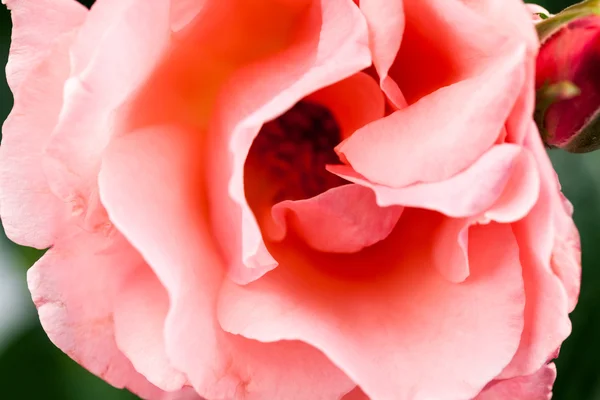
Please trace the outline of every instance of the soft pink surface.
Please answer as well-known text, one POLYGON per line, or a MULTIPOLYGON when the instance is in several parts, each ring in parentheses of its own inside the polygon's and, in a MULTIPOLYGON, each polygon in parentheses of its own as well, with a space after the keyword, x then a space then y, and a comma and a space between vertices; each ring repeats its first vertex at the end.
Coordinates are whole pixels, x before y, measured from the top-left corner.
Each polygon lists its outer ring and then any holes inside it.
POLYGON ((524 293, 517 245, 508 226, 485 226, 472 231, 470 238, 471 280, 466 285, 457 285, 446 280, 432 267, 426 237, 432 221, 428 213, 414 211, 411 216, 404 212, 400 229, 396 230, 386 243, 372 247, 354 257, 325 255, 308 251, 293 252, 282 250, 280 267, 261 279, 243 287, 226 282, 223 287, 219 307, 220 324, 230 332, 264 341, 303 340, 320 349, 331 359, 371 397, 376 399, 399 398, 468 398, 477 394, 509 362, 518 346, 523 324, 524 293), (490 239, 499 245, 491 247, 482 245, 490 239), (394 251, 402 243, 402 252, 394 251))
POLYGON ((474 400, 503 400, 508 399, 531 400, 550 400, 552 396, 552 388, 556 375, 556 368, 553 363, 542 367, 537 371, 530 375, 492 382, 482 393, 477 396, 474 400))
POLYGON ((9 59, 6 69, 7 80, 16 100, 13 111, 3 125, 3 140, 0 149, 0 201, 2 205, 2 222, 7 235, 12 239, 26 245, 44 249, 51 245, 67 209, 51 192, 40 163, 46 142, 57 122, 57 116, 61 109, 64 80, 69 76, 69 48, 73 42, 74 31, 82 24, 86 16, 85 7, 71 0, 33 2, 29 1, 9 0, 4 2, 11 11, 14 26, 9 59))
POLYGON ((115 386, 128 388, 149 400, 389 400, 489 400, 511 398, 548 400, 556 371, 548 363, 570 331, 568 315, 577 302, 580 274, 579 237, 532 119, 537 42, 529 11, 519 0, 305 0, 299 1, 203 0, 99 0, 89 13, 73 1, 5 0, 13 12, 14 32, 7 76, 16 104, 4 127, 0 159, 0 215, 9 238, 24 245, 50 249, 29 272, 29 285, 43 325, 54 343, 82 365, 115 386), (265 122, 278 118, 300 100, 328 108, 340 131, 339 160, 326 169, 348 181, 312 197, 274 202, 272 192, 286 180, 274 182, 260 171, 270 165, 248 157, 251 144, 265 122))
MULTIPOLYGON (((556 375, 556 367, 552 364, 545 365, 532 375, 518 377, 505 380, 497 380, 490 383, 477 397, 471 400, 505 400, 509 399, 528 400, 550 400, 552 396, 552 388, 556 375)), ((370 398, 358 387, 342 397, 342 400, 370 400, 370 398)))
POLYGON ((114 142, 105 157, 100 179, 100 188, 110 217, 149 263, 169 294, 171 308, 164 325, 165 349, 175 366, 186 373, 191 383, 200 394, 210 399, 233 398, 239 397, 251 399, 306 398, 327 399, 348 391, 353 383, 317 350, 299 342, 285 342, 266 344, 228 334, 219 326, 216 313, 220 288, 226 280, 223 262, 210 235, 202 199, 205 195, 195 152, 198 142, 187 132, 168 127, 153 127, 130 134, 114 142), (169 190, 162 190, 160 182, 170 182, 169 190), (148 174, 148 179, 138 179, 142 174, 148 174), (123 191, 122 187, 130 187, 132 191, 123 191), (152 203, 143 201, 152 197, 152 203))

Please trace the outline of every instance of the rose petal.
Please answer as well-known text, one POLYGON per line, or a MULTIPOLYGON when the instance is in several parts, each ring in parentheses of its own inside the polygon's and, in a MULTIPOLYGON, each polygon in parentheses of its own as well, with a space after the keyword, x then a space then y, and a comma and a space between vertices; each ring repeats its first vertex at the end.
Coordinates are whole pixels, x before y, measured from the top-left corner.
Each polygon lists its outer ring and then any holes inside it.
POLYGON ((442 217, 442 221, 432 236, 433 246, 432 244, 433 261, 439 272, 447 279, 451 282, 458 283, 465 281, 469 275, 468 241, 469 233, 469 229, 475 222, 466 218, 460 219, 442 217))
POLYGON ((534 85, 535 69, 535 60, 539 45, 538 37, 533 24, 529 23, 531 19, 530 8, 536 5, 524 4, 520 1, 492 0, 461 0, 480 14, 487 21, 491 22, 497 30, 507 36, 519 39, 526 43, 528 56, 526 63, 526 77, 519 96, 507 121, 507 128, 510 142, 522 144, 529 129, 529 122, 534 111, 535 95, 534 85))
POLYGON ((569 302, 566 290, 559 278, 554 273, 551 266, 551 257, 555 240, 556 228, 553 213, 564 210, 556 179, 556 175, 545 152, 544 148, 533 122, 530 122, 531 133, 526 138, 525 145, 534 156, 542 176, 539 200, 529 214, 522 220, 514 224, 514 231, 521 249, 521 260, 527 301, 525 311, 525 325, 519 348, 514 358, 499 378, 509 378, 532 374, 544 365, 569 334, 571 330, 571 324, 568 316, 569 302))
POLYGON ((166 391, 174 391, 182 389, 187 382, 187 378, 184 374, 172 367, 165 350, 164 333, 164 324, 169 306, 169 300, 165 289, 160 283, 147 265, 141 264, 127 279, 115 299, 114 321, 115 325, 115 336, 118 347, 132 363, 136 370, 146 377, 151 383, 166 391))
POLYGON ((468 229, 473 223, 478 222, 486 223, 492 221, 507 223, 517 221, 525 217, 537 201, 539 195, 540 179, 534 158, 525 150, 513 165, 511 169, 510 176, 501 195, 497 198, 492 206, 479 217, 475 219, 456 219, 446 218, 437 232, 437 240, 434 245, 434 259, 441 273, 452 282, 461 282, 467 278, 469 272, 467 251, 468 247, 468 229))
POLYGON ((551 262, 552 270, 561 281, 567 292, 568 298, 568 311, 572 312, 576 306, 580 291, 581 277, 581 250, 579 233, 571 217, 573 212, 572 207, 568 200, 563 196, 564 212, 558 208, 555 214, 555 239, 551 262))
POLYGON ((161 56, 170 37, 168 14, 170 0, 157 0, 152 7, 147 7, 144 0, 106 0, 97 2, 89 13, 85 23, 81 28, 71 50, 72 76, 65 82, 63 107, 56 127, 50 138, 44 161, 44 168, 53 192, 60 198, 68 202, 77 204, 85 218, 96 220, 100 218, 86 215, 97 213, 102 214, 103 210, 99 203, 94 207, 90 198, 95 190, 100 156, 114 132, 113 117, 115 110, 148 76, 161 56))
POLYGON ((393 206, 384 208, 377 205, 374 194, 370 189, 354 184, 349 184, 330 189, 323 193, 310 199, 295 201, 284 201, 273 206, 272 211, 274 225, 267 233, 272 240, 281 240, 285 237, 288 223, 305 242, 314 249, 325 252, 348 253, 357 252, 386 238, 394 228, 403 211, 403 207, 393 206))
POLYGON ((396 60, 390 70, 390 76, 397 82, 410 104, 442 87, 450 85, 468 77, 472 77, 493 64, 492 60, 502 53, 498 51, 506 46, 508 42, 516 42, 513 38, 498 34, 488 20, 475 13, 460 1, 452 0, 403 0, 406 19, 403 40, 396 60), (413 79, 416 75, 420 79, 413 79))
POLYGON ((15 106, 4 127, 2 145, 0 149, 1 166, 0 175, 0 202, 3 224, 9 237, 21 244, 41 248, 50 246, 67 213, 67 207, 52 194, 42 171, 41 160, 44 146, 56 122, 62 102, 63 84, 70 70, 68 49, 73 41, 72 35, 85 18, 87 13, 84 7, 75 2, 62 0, 49 2, 13 1, 9 0, 5 2, 12 12, 13 36, 7 72, 7 78, 15 98, 15 106))
POLYGON ((13 25, 9 58, 6 68, 7 80, 12 92, 16 95, 22 81, 37 65, 41 61, 47 58, 57 38, 78 28, 85 21, 87 10, 80 3, 70 0, 2 0, 11 11, 11 16, 13 25))
MULTIPOLYGON (((457 285, 444 280, 431 265, 428 250, 426 212, 415 212, 409 219, 405 212, 402 221, 406 228, 389 240, 389 249, 380 247, 363 255, 354 267, 368 269, 381 267, 380 263, 389 262, 393 268, 389 274, 377 275, 369 283, 363 279, 358 282, 340 280, 318 271, 329 266, 314 264, 320 259, 301 260, 297 257, 311 257, 307 250, 300 251, 295 257, 284 248, 277 255, 281 267, 244 287, 226 283, 221 293, 219 305, 219 320, 226 331, 268 342, 286 339, 301 339, 320 349, 355 381, 372 398, 452 399, 473 397, 509 363, 517 348, 523 324, 524 299, 518 247, 508 226, 489 225, 472 229, 470 233, 470 257, 472 273, 467 282, 457 285), (403 244, 402 251, 397 251, 399 242, 403 244)), ((351 267, 340 262, 339 268, 351 267)), ((355 262, 346 257, 339 260, 355 262)))
MULTIPOLYGON (((72 34, 65 34, 48 50, 39 52, 48 55, 24 76, 23 84, 15 95, 15 104, 11 113, 4 124, 2 143, 0 147, 0 205, 2 221, 7 236, 17 243, 38 248, 47 248, 53 243, 57 230, 61 229, 63 221, 68 213, 68 207, 52 193, 44 175, 41 162, 44 146, 48 139, 57 120, 62 103, 63 84, 70 71, 68 52, 69 47, 73 41, 72 34)), ((26 1, 18 4, 28 4, 26 1)))
POLYGON ((222 95, 215 107, 216 119, 214 129, 209 132, 211 167, 209 171, 214 220, 222 221, 215 227, 216 236, 225 248, 224 253, 229 255, 230 277, 239 283, 252 281, 277 265, 266 249, 256 220, 245 199, 243 171, 246 158, 253 140, 264 122, 274 119, 307 95, 353 75, 371 64, 367 40, 367 28, 363 17, 355 5, 344 0, 334 0, 325 2, 314 1, 308 11, 302 27, 298 27, 296 39, 289 47, 266 59, 239 70, 221 91, 222 95))
POLYGON ((432 209, 461 219, 444 219, 433 236, 434 262, 439 270, 449 281, 458 283, 464 281, 469 275, 467 234, 469 226, 475 223, 488 221, 509 222, 517 221, 527 215, 537 200, 539 193, 539 178, 534 159, 527 151, 508 144, 503 144, 494 147, 472 166, 449 180, 437 183, 412 185, 406 188, 398 189, 387 188, 367 182, 347 167, 330 166, 330 170, 347 179, 375 190, 379 205, 386 206, 393 204, 432 209), (462 217, 475 217, 468 220, 462 217))
POLYGON ((136 372, 130 362, 118 349, 114 338, 113 305, 118 289, 131 271, 138 265, 143 262, 137 253, 118 235, 107 238, 101 234, 90 234, 75 228, 75 231, 67 233, 28 272, 28 284, 39 313, 40 320, 44 329, 53 343, 80 364, 109 383, 120 388, 126 387, 144 398, 159 399, 164 393, 149 383, 143 376, 136 372))
POLYGON ((385 99, 376 83, 372 77, 363 72, 358 73, 315 92, 306 97, 307 101, 315 102, 327 108, 333 115, 340 128, 342 139, 351 136, 356 130, 361 128, 367 124, 383 117, 385 112, 385 99))
POLYGON ((536 52, 539 44, 538 38, 534 27, 531 23, 531 12, 540 12, 545 10, 539 6, 532 4, 525 4, 521 1, 509 0, 460 0, 466 5, 481 15, 482 19, 493 24, 498 32, 510 37, 518 37, 526 43, 528 47, 532 52, 536 52))
POLYGON ((407 104, 405 99, 396 82, 387 75, 396 58, 402 39, 405 22, 405 17, 403 9, 403 1, 360 0, 360 8, 368 22, 369 30, 369 41, 374 65, 380 78, 380 82, 381 88, 395 107, 399 109, 404 108, 407 104))
POLYGON ((349 166, 328 166, 330 171, 348 180, 370 188, 375 192, 378 204, 383 207, 393 205, 431 209, 452 217, 462 217, 477 216, 489 210, 500 200, 497 209, 489 211, 491 216, 506 217, 510 215, 517 216, 527 212, 532 199, 537 198, 537 186, 523 187, 524 194, 512 189, 515 184, 521 189, 521 183, 535 183, 534 172, 529 169, 535 168, 530 155, 519 146, 508 144, 495 145, 465 170, 446 180, 430 183, 418 183, 402 188, 392 188, 372 183, 352 170, 349 166), (513 174, 525 174, 526 178, 511 178, 513 174))
POLYGON ((338 146, 337 151, 357 172, 373 182, 393 187, 400 187, 417 182, 431 182, 449 178, 473 163, 496 141, 513 106, 524 78, 523 64, 525 52, 523 46, 509 46, 500 57, 494 58, 495 63, 476 76, 438 90, 408 107, 364 127, 338 146))
POLYGON ((499 198, 497 198, 492 207, 484 213, 484 217, 497 222, 506 223, 510 223, 521 220, 529 213, 536 203, 540 195, 540 178, 539 169, 535 159, 528 150, 523 149, 521 155, 513 165, 509 179, 505 186, 503 191, 499 198))
POLYGON ((508 399, 531 400, 550 400, 552 396, 552 389, 556 376, 556 368, 553 363, 544 366, 532 375, 526 376, 522 376, 510 379, 494 382, 473 400, 504 400, 508 399))
POLYGON ((201 146, 200 139, 196 133, 171 127, 154 127, 128 134, 114 141, 106 152, 100 175, 100 189, 102 198, 112 220, 142 254, 167 290, 172 305, 166 320, 165 333, 167 354, 176 369, 185 372, 198 393, 208 398, 232 398, 243 396, 248 399, 330 399, 347 392, 355 385, 319 352, 307 345, 297 342, 265 344, 230 335, 220 329, 215 315, 217 295, 225 276, 223 261, 213 240, 208 223, 203 178, 202 159, 196 155, 201 146), (164 186, 168 181, 168 191, 164 186))

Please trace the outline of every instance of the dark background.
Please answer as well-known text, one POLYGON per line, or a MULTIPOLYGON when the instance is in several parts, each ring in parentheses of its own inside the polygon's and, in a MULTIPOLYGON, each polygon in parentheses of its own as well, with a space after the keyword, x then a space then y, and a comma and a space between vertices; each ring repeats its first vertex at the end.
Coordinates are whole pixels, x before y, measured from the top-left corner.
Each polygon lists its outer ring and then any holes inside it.
MULTIPOLYGON (((40 326, 25 285, 25 271, 39 256, 39 252, 19 247, 0 237, 0 399, 49 400, 115 400, 136 399, 130 393, 112 388, 74 363, 50 343, 40 326)), ((583 284, 579 305, 572 315, 573 333, 565 343, 557 362, 559 373, 554 396, 554 400, 600 400, 600 191, 600 152, 584 155, 572 155, 559 151, 551 151, 550 154, 561 180, 565 194, 575 206, 575 219, 582 235, 583 261, 583 284)), ((8 11, 0 4, 0 63, 5 64, 10 40, 11 21, 8 11)), ((3 74, 0 78, 0 121, 4 120, 12 105, 12 98, 3 74)), ((553 13, 575 2, 570 0, 541 0, 540 3, 553 13)), ((81 0, 89 7, 94 0, 81 0)))

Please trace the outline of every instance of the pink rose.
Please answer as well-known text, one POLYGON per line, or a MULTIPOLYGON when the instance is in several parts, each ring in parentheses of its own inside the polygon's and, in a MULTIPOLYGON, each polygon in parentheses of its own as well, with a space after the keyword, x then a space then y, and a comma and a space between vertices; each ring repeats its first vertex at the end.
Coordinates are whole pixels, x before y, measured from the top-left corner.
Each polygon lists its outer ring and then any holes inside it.
POLYGON ((272 400, 451 400, 548 399, 555 374, 551 361, 570 330, 568 315, 576 303, 579 281, 579 238, 532 119, 535 57, 538 44, 528 10, 519 0, 296 0, 99 0, 90 12, 72 0, 6 0, 15 24, 7 78, 16 98, 0 150, 1 219, 10 238, 23 245, 49 249, 29 272, 29 285, 43 325, 53 342, 83 366, 117 387, 126 387, 147 399, 272 400))

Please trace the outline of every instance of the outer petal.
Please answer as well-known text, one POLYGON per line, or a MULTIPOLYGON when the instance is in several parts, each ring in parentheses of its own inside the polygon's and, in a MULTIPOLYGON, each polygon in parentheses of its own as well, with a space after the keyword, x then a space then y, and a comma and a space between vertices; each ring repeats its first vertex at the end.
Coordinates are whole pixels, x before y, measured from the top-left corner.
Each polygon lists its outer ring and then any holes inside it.
POLYGON ((359 130, 355 134, 338 146, 339 153, 356 171, 373 182, 392 187, 400 187, 417 182, 429 182, 446 179, 472 164, 496 141, 513 106, 524 78, 523 69, 524 47, 508 46, 501 58, 495 58, 495 63, 478 75, 438 90, 414 104, 387 117, 372 123, 359 130))
MULTIPOLYGON (((51 192, 42 168, 43 149, 56 123, 62 103, 63 84, 70 72, 68 50, 72 42, 72 34, 66 34, 56 39, 55 45, 49 45, 50 49, 38 53, 48 56, 32 68, 26 76, 17 78, 24 83, 15 94, 15 104, 3 127, 2 144, 0 148, 0 204, 2 223, 8 237, 20 244, 40 248, 48 248, 53 242, 57 231, 68 213, 68 207, 51 192)), ((30 2, 20 2, 21 6, 30 2)), ((15 21, 17 30, 19 21, 15 21)))
POLYGON ((538 40, 535 29, 531 23, 531 14, 535 8, 536 11, 545 10, 539 6, 532 4, 525 4, 519 0, 460 0, 480 14, 482 18, 489 22, 493 23, 498 32, 507 36, 516 37, 526 43, 531 52, 537 52, 538 40))
POLYGON ((74 30, 80 26, 86 18, 87 10, 78 2, 71 0, 3 0, 2 3, 7 5, 11 12, 13 27, 9 59, 6 69, 7 80, 12 91, 16 95, 22 81, 37 64, 48 56, 53 44, 59 36, 74 30))
POLYGON ((551 262, 552 269, 562 282, 567 292, 568 298, 568 311, 572 312, 576 306, 580 291, 581 277, 581 250, 579 233, 573 221, 572 217, 573 208, 567 199, 563 197, 564 210, 557 208, 555 214, 555 239, 551 262))
POLYGON ((42 325, 50 338, 56 345, 76 361, 92 372, 116 387, 126 387, 144 398, 153 400, 162 398, 163 392, 150 384, 143 376, 136 372, 131 364, 117 347, 114 339, 113 302, 120 286, 131 271, 144 262, 137 253, 117 234, 108 239, 101 234, 91 234, 77 230, 77 232, 66 233, 32 268, 28 274, 28 284, 37 307, 42 325))
POLYGON ((473 400, 504 400, 508 399, 531 400, 550 400, 552 396, 552 389, 556 376, 556 368, 554 364, 545 365, 532 375, 518 377, 501 381, 494 382, 473 400))
MULTIPOLYGON (((53 192, 60 198, 74 205, 87 221, 100 225, 106 221, 102 208, 95 196, 96 182, 101 154, 114 132, 114 111, 148 76, 161 56, 170 37, 170 29, 168 15, 170 0, 158 0, 149 8, 144 0, 102 0, 97 3, 89 13, 86 23, 81 27, 71 52, 73 68, 72 75, 65 84, 63 107, 58 122, 47 147, 44 168, 53 192)), ((84 226, 93 231, 98 226, 84 226)))
POLYGON ((227 334, 219 326, 216 319, 217 294, 225 276, 223 261, 218 252, 208 225, 204 176, 197 152, 201 145, 195 133, 170 127, 143 129, 115 141, 107 151, 100 176, 101 195, 112 220, 145 257, 168 292, 171 306, 166 322, 165 333, 168 355, 176 368, 186 373, 197 391, 206 398, 245 399, 303 399, 328 400, 347 392, 355 385, 319 352, 307 345, 297 342, 265 344, 227 334), (165 182, 169 182, 168 191, 163 186, 165 182))
POLYGON ((505 35, 513 37, 526 43, 528 56, 526 63, 526 78, 522 87, 521 92, 507 121, 507 129, 509 133, 509 141, 516 143, 522 143, 529 129, 529 122, 534 109, 535 95, 534 85, 535 69, 535 60, 539 45, 537 34, 531 21, 531 10, 532 4, 525 4, 521 1, 508 0, 461 0, 466 4, 481 14, 483 18, 493 23, 497 30, 505 35))
POLYGON ((568 317, 569 301, 565 286, 552 270, 551 259, 557 231, 555 224, 554 213, 564 209, 555 174, 533 122, 530 122, 530 133, 526 139, 525 145, 536 158, 542 178, 542 183, 539 200, 527 217, 515 224, 513 228, 521 249, 521 260, 527 300, 525 312, 525 325, 519 349, 511 363, 502 374, 501 379, 532 374, 544 365, 569 334, 571 330, 571 324, 568 317))
POLYGON ((427 212, 415 212, 409 219, 405 211, 402 220, 405 228, 389 239, 389 248, 374 246, 356 258, 327 258, 327 263, 319 264, 320 256, 304 250, 292 255, 284 249, 277 255, 281 266, 253 283, 242 287, 227 283, 220 296, 219 316, 222 326, 230 332, 265 341, 300 339, 312 344, 324 352, 338 365, 373 399, 410 398, 414 400, 472 398, 508 364, 517 347, 523 323, 524 296, 516 243, 509 227, 493 225, 471 230, 470 258, 472 273, 468 281, 459 285, 447 282, 430 265, 427 220, 427 212), (338 270, 354 269, 371 275, 372 279, 348 280, 327 273, 337 261, 338 270), (403 244, 403 251, 397 252, 398 242, 403 244))
POLYGON ((147 265, 142 265, 131 273, 116 296, 114 316, 115 322, 115 336, 117 344, 121 350, 133 364, 136 370, 142 374, 152 383, 164 390, 169 391, 180 390, 187 382, 187 378, 184 374, 172 367, 165 350, 164 331, 164 324, 169 306, 169 302, 165 288, 160 283, 147 265))

